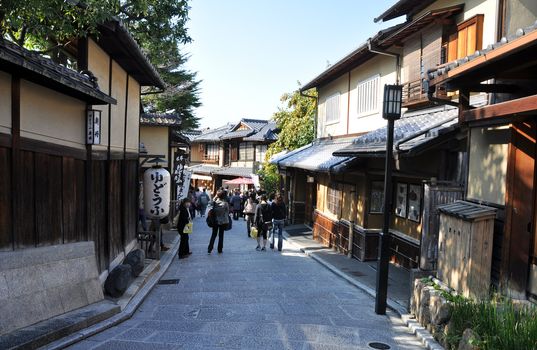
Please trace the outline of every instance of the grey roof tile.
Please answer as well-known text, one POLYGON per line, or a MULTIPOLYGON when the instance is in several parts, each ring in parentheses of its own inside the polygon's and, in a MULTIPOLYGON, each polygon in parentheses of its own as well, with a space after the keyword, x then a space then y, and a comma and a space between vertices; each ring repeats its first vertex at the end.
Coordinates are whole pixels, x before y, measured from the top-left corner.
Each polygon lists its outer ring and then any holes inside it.
POLYGON ((140 117, 140 124, 144 125, 157 126, 176 126, 181 125, 181 119, 178 114, 172 113, 174 114, 152 113, 143 113, 140 117))

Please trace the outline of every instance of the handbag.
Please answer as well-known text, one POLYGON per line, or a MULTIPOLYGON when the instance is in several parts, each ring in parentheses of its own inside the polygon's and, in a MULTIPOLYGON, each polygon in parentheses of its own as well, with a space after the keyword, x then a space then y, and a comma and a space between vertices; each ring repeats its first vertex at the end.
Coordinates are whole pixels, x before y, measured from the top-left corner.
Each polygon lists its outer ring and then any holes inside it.
POLYGON ((213 209, 210 209, 207 214, 206 222, 208 226, 208 227, 213 228, 216 224, 215 216, 214 211, 213 209))
POLYGON ((254 239, 256 239, 258 235, 258 230, 255 226, 251 227, 250 233, 250 237, 254 239))
POLYGON ((232 229, 233 224, 232 223, 233 219, 232 221, 232 217, 230 214, 228 217, 228 224, 225 226, 224 231, 228 231, 232 229))
POLYGON ((184 234, 191 234, 193 231, 193 221, 192 223, 191 221, 187 223, 184 228, 183 231, 184 234))

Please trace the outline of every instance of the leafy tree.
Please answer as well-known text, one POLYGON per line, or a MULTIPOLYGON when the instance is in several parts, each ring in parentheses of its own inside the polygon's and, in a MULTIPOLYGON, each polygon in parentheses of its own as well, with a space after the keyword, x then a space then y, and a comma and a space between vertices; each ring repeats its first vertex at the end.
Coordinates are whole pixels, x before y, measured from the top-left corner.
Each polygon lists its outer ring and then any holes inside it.
MULTIPOLYGON (((287 93, 282 96, 280 100, 283 106, 279 107, 277 112, 273 115, 272 119, 276 121, 278 129, 280 130, 277 141, 271 144, 268 148, 264 164, 260 174, 264 187, 267 192, 273 192, 278 190, 279 175, 277 167, 269 163, 269 159, 274 155, 283 151, 291 151, 311 143, 315 137, 315 132, 314 128, 315 120, 316 100, 312 98, 301 95, 299 91, 291 93, 287 93)), ((305 95, 312 96, 317 96, 317 92, 313 89, 305 92, 305 95)))
POLYGON ((196 128, 200 122, 193 114, 193 110, 200 106, 199 93, 200 81, 196 80, 196 73, 185 70, 184 65, 188 58, 180 50, 180 46, 192 42, 186 27, 189 9, 188 0, 17 0, 0 0, 0 36, 11 40, 21 46, 48 54, 54 59, 59 59, 62 54, 62 48, 68 47, 74 38, 92 35, 98 36, 98 25, 106 21, 115 18, 120 19, 135 38, 166 83, 166 89, 162 94, 144 95, 144 102, 150 111, 156 112, 173 109, 183 117, 183 128, 196 128))

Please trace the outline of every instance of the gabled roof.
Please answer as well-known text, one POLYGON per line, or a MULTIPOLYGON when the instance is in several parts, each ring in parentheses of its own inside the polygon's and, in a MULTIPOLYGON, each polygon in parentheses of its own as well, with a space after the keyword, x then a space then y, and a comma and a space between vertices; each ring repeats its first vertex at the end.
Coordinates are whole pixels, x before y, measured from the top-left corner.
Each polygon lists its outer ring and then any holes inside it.
POLYGON ((243 118, 234 126, 233 126, 229 132, 221 136, 221 139, 227 139, 246 138, 254 135, 260 132, 260 130, 264 128, 269 122, 268 120, 264 120, 243 118), (242 126, 246 126, 246 129, 238 129, 242 126))
MULTIPOLYGON (((305 91, 315 87, 321 86, 362 64, 373 57, 378 54, 369 51, 369 40, 353 51, 331 66, 309 82, 300 88, 300 91, 305 91)), ((385 49, 388 47, 382 46, 381 41, 405 24, 399 24, 383 30, 377 33, 374 37, 370 39, 371 43, 380 48, 385 49)))
POLYGON ((100 35, 97 39, 98 44, 130 75, 137 80, 140 85, 145 86, 154 86, 163 89, 165 84, 152 64, 151 64, 141 48, 123 24, 118 20, 112 20, 99 26, 100 35))
POLYGON ((264 125, 259 131, 243 139, 245 141, 276 141, 277 139, 277 126, 276 122, 272 121, 270 121, 264 125))
MULTIPOLYGON (((442 106, 405 114, 401 119, 395 121, 394 130, 394 148, 404 152, 427 143, 433 141, 441 135, 454 130, 458 125, 458 108, 451 106, 442 106)), ((386 127, 382 127, 357 138, 348 146, 333 153, 336 156, 356 156, 367 157, 384 156, 386 151, 386 127)))
POLYGON ((140 117, 140 125, 157 126, 177 126, 181 125, 181 119, 178 114, 174 113, 170 113, 166 114, 162 113, 143 113, 140 117))
POLYGON ((50 59, 46 58, 39 54, 25 49, 7 40, 0 38, 0 69, 10 73, 17 73, 23 78, 94 105, 109 104, 116 104, 116 100, 100 90, 97 82, 88 75, 79 73, 56 63, 50 59))
POLYGON ((375 23, 381 21, 386 21, 405 15, 409 17, 425 8, 437 0, 399 0, 392 6, 374 20, 375 23))

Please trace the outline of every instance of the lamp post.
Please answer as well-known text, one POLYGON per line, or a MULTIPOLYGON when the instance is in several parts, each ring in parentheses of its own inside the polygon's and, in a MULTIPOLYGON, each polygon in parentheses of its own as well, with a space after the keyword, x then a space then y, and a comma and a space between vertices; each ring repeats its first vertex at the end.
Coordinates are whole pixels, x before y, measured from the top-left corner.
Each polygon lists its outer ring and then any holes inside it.
POLYGON ((385 167, 384 191, 383 206, 384 210, 383 227, 380 238, 380 258, 378 262, 376 286, 375 312, 378 314, 385 314, 387 302, 387 294, 390 250, 390 216, 392 209, 392 182, 393 146, 394 122, 401 117, 402 97, 402 85, 385 85, 384 89, 383 106, 383 118, 387 120, 386 162, 385 167))

